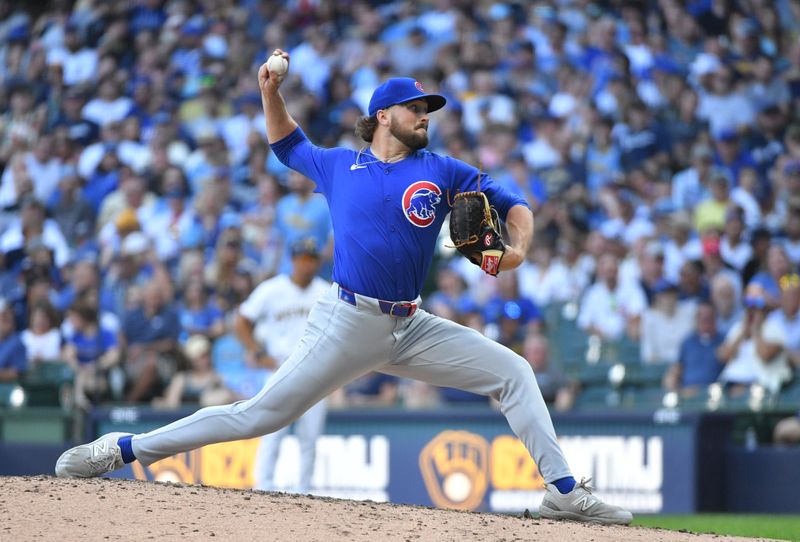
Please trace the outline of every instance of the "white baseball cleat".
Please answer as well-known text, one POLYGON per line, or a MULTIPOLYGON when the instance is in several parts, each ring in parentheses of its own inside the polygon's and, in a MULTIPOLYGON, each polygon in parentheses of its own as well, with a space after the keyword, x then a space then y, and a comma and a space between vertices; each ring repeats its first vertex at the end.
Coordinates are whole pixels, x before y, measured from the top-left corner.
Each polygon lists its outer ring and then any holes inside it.
POLYGON ((106 434, 92 442, 74 447, 64 452, 57 461, 55 471, 57 477, 88 478, 101 475, 123 467, 124 463, 118 443, 119 438, 130 435, 130 433, 115 432, 106 434))
POLYGON ((562 495, 554 485, 548 484, 546 488, 546 493, 539 510, 540 516, 547 519, 562 520, 569 520, 602 524, 613 524, 628 525, 632 520, 632 514, 620 507, 607 504, 591 493, 591 488, 588 484, 592 479, 583 479, 576 484, 572 491, 562 495))

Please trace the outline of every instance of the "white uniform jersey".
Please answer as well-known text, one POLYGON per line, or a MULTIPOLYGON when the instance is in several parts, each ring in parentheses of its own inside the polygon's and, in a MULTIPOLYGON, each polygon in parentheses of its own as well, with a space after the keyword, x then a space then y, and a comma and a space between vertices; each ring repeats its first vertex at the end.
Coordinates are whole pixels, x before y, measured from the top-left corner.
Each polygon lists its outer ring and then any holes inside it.
POLYGON ((256 337, 261 340, 266 352, 280 364, 286 360, 300 341, 303 334, 309 313, 317 301, 330 287, 328 283, 316 276, 305 290, 293 283, 288 275, 280 275, 261 283, 239 307, 240 314, 255 324, 256 337))

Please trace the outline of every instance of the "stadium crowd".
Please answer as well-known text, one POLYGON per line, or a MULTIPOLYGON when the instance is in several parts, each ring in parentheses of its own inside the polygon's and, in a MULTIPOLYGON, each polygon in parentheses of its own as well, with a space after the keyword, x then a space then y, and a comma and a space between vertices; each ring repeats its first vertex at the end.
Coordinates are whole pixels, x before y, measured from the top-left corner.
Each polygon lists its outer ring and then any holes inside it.
MULTIPOLYGON (((800 0, 700 0, 499 2, 455 0, 365 2, 221 0, 54 0, 41 7, 0 0, 0 245, 3 271, 0 277, 0 380, 12 380, 32 365, 58 359, 71 363, 81 376, 85 403, 107 400, 146 401, 162 393, 177 371, 201 375, 214 371, 235 394, 252 394, 254 366, 230 331, 237 306, 261 280, 291 268, 288 246, 309 236, 322 248, 322 275, 331 278, 331 227, 325 204, 309 180, 278 163, 267 144, 255 71, 276 47, 291 53, 290 75, 284 86, 290 112, 318 145, 363 148, 352 129, 375 87, 388 76, 409 75, 448 98, 448 108, 432 117, 429 148, 480 166, 498 182, 527 198, 536 215, 536 239, 528 262, 516 272, 489 278, 442 243, 425 300, 427 309, 480 330, 523 354, 535 368, 548 399, 568 409, 578 389, 559 369, 564 360, 550 313, 606 344, 634 344, 627 362, 665 365, 664 387, 687 392, 719 380, 732 391, 757 381, 771 394, 788 384, 800 359, 800 0), (191 336, 206 336, 206 345, 183 348, 191 336)), ((352 397, 374 396, 414 404, 475 400, 464 394, 378 378, 353 386, 352 397)))

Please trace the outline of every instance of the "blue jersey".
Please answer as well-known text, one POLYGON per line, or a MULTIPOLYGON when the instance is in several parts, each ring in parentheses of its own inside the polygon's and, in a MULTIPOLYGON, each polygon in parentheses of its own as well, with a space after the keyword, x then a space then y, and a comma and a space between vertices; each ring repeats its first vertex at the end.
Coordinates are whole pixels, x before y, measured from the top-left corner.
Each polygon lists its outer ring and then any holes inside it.
MULTIPOLYGON (((451 208, 448 202, 459 192, 477 190, 478 169, 455 159, 420 150, 395 163, 384 163, 367 154, 358 155, 357 151, 341 148, 323 149, 312 144, 300 128, 271 146, 276 156, 289 167, 307 176, 316 183, 316 190, 327 198, 334 232, 334 263, 333 280, 348 289, 364 295, 390 301, 414 300, 418 297, 431 263, 440 229, 451 208)), ((489 177, 481 175, 480 186, 503 220, 514 205, 527 205, 524 199, 504 190, 489 177)))

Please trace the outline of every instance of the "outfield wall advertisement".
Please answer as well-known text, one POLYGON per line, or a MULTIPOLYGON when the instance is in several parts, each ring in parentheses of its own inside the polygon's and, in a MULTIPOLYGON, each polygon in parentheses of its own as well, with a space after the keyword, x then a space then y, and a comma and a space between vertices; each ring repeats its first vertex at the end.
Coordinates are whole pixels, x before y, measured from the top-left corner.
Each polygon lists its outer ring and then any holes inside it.
MULTIPOLYGON (((498 413, 485 412, 473 414, 386 412, 337 412, 330 415, 325 434, 317 441, 317 459, 312 484, 314 494, 337 497, 429 505, 445 508, 506 512, 537 511, 544 493, 544 482, 535 463, 498 413)), ((637 512, 689 513, 702 508, 696 474, 705 457, 720 456, 726 441, 713 431, 702 430, 701 417, 677 415, 665 418, 646 414, 565 416, 554 418, 562 448, 576 476, 591 477, 598 496, 637 512)), ((212 445, 144 467, 136 463, 120 472, 120 476, 238 488, 253 488, 253 466, 259 439, 212 445)), ((164 414, 145 410, 117 409, 96 417, 94 427, 97 434, 112 430, 141 431, 164 424, 164 414)), ((277 490, 292 490, 299 478, 299 444, 292 435, 282 440, 275 479, 277 490)))

